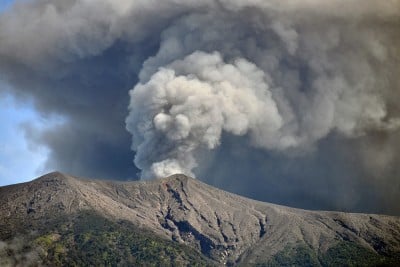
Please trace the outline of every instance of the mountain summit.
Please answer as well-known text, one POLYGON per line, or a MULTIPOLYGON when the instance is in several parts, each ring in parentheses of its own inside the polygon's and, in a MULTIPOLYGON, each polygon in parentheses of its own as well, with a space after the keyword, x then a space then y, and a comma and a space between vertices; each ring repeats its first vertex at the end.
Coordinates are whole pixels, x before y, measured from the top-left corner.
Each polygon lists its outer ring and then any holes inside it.
POLYGON ((120 182, 83 179, 55 172, 43 176, 29 183, 0 187, 0 258, 4 257, 3 265, 31 264, 64 265, 68 262, 86 265, 98 264, 103 265, 185 265, 229 265, 258 266, 293 265, 322 266, 358 264, 365 265, 400 265, 400 218, 391 216, 302 210, 256 201, 220 190, 183 175, 174 175, 163 179, 139 182, 120 182))

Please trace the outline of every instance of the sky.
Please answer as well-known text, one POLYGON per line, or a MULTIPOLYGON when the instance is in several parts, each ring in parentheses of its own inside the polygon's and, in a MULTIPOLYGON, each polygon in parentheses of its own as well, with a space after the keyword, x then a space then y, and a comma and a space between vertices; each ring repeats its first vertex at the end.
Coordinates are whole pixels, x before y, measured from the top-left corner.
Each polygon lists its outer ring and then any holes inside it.
POLYGON ((15 99, 10 95, 2 95, 0 101, 0 119, 2 126, 2 130, 0 134, 1 143, 0 148, 0 186, 5 185, 29 181, 46 171, 42 169, 47 157, 46 148, 30 147, 29 142, 24 135, 23 124, 29 121, 33 121, 43 125, 38 125, 38 127, 45 127, 46 122, 28 105, 22 105, 15 103, 15 99))
POLYGON ((12 4, 13 0, 1 0, 0 3, 0 10, 1 12, 12 4))
MULTIPOLYGON (((0 96, 0 121, 2 125, 2 129, 0 133, 0 186, 24 182, 29 181, 42 174, 46 171, 43 167, 47 157, 47 153, 46 148, 33 148, 29 146, 29 142, 25 137, 22 125, 28 121, 33 121, 45 124, 30 103, 17 103, 11 93, 3 92, 0 96)), ((0 13, 3 12, 12 4, 13 0, 0 0, 0 13)), ((4 88, 8 87, 5 83, 0 81, 0 87, 4 88)), ((2 92, 7 90, 3 89, 2 92)))
POLYGON ((97 179, 138 180, 158 179, 176 173, 183 173, 225 190, 259 200, 302 208, 395 214, 400 214, 400 110, 397 100, 400 96, 399 74, 400 50, 400 1, 346 0, 262 0, 243 1, 205 0, 128 1, 124 0, 31 0, 29 1, 0 1, 0 122, 2 126, 0 149, 0 186, 30 180, 49 171, 57 170, 69 174, 97 179))

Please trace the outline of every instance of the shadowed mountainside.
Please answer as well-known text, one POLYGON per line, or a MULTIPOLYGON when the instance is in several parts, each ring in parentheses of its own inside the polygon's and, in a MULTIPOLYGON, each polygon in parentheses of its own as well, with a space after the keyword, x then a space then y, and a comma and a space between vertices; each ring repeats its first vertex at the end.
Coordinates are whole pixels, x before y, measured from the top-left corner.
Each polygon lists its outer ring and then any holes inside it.
MULTIPOLYGON (((191 260, 204 260, 203 265, 211 264, 275 266, 288 264, 323 266, 362 263, 369 265, 395 265, 400 263, 400 218, 380 215, 301 210, 252 200, 214 188, 194 179, 181 175, 174 175, 163 179, 141 182, 116 182, 82 179, 55 172, 41 177, 29 183, 0 187, 0 239, 4 247, 18 236, 33 235, 31 239, 38 243, 38 235, 50 237, 51 242, 45 242, 44 250, 57 250, 53 243, 64 238, 56 237, 71 231, 88 212, 102 218, 115 228, 118 223, 124 222, 124 229, 134 228, 137 233, 146 234, 146 238, 152 235, 160 242, 176 241, 171 243, 165 243, 165 247, 177 245, 177 253, 169 258, 174 259, 180 254, 178 262, 171 261, 172 265, 190 265, 191 260), (211 261, 204 259, 196 251, 198 251, 211 261), (186 246, 192 250, 181 250, 186 246)), ((81 243, 78 239, 59 249, 63 253, 74 250, 71 244, 81 243)), ((46 257, 55 253, 39 254, 41 261, 45 263, 46 257)))

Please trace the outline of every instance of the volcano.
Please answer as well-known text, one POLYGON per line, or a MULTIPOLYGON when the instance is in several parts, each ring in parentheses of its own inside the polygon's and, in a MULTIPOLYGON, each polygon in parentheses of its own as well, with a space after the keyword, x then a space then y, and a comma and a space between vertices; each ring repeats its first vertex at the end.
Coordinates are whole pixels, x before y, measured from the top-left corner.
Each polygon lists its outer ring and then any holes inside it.
POLYGON ((121 182, 85 179, 54 172, 27 183, 0 187, 0 265, 11 266, 19 265, 30 266, 45 265, 58 266, 72 265, 121 266, 133 265, 146 266, 293 266, 328 266, 359 265, 374 266, 379 265, 400 266, 400 217, 370 214, 360 214, 329 211, 308 211, 253 200, 220 190, 195 179, 179 174, 157 180, 134 182, 121 182))

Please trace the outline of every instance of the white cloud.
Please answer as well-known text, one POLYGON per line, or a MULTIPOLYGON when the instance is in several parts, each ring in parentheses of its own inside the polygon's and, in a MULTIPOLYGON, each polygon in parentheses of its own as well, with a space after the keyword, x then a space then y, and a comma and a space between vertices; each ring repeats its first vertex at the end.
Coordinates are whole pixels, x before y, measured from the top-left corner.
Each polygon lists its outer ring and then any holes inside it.
POLYGON ((21 124, 28 122, 36 124, 39 127, 44 127, 44 121, 41 121, 40 116, 36 114, 30 105, 17 105, 11 97, 11 96, 3 94, 0 100, 0 119, 2 127, 0 134, 0 186, 28 181, 34 178, 44 171, 42 167, 47 158, 47 150, 42 147, 30 147, 26 140, 21 124))

